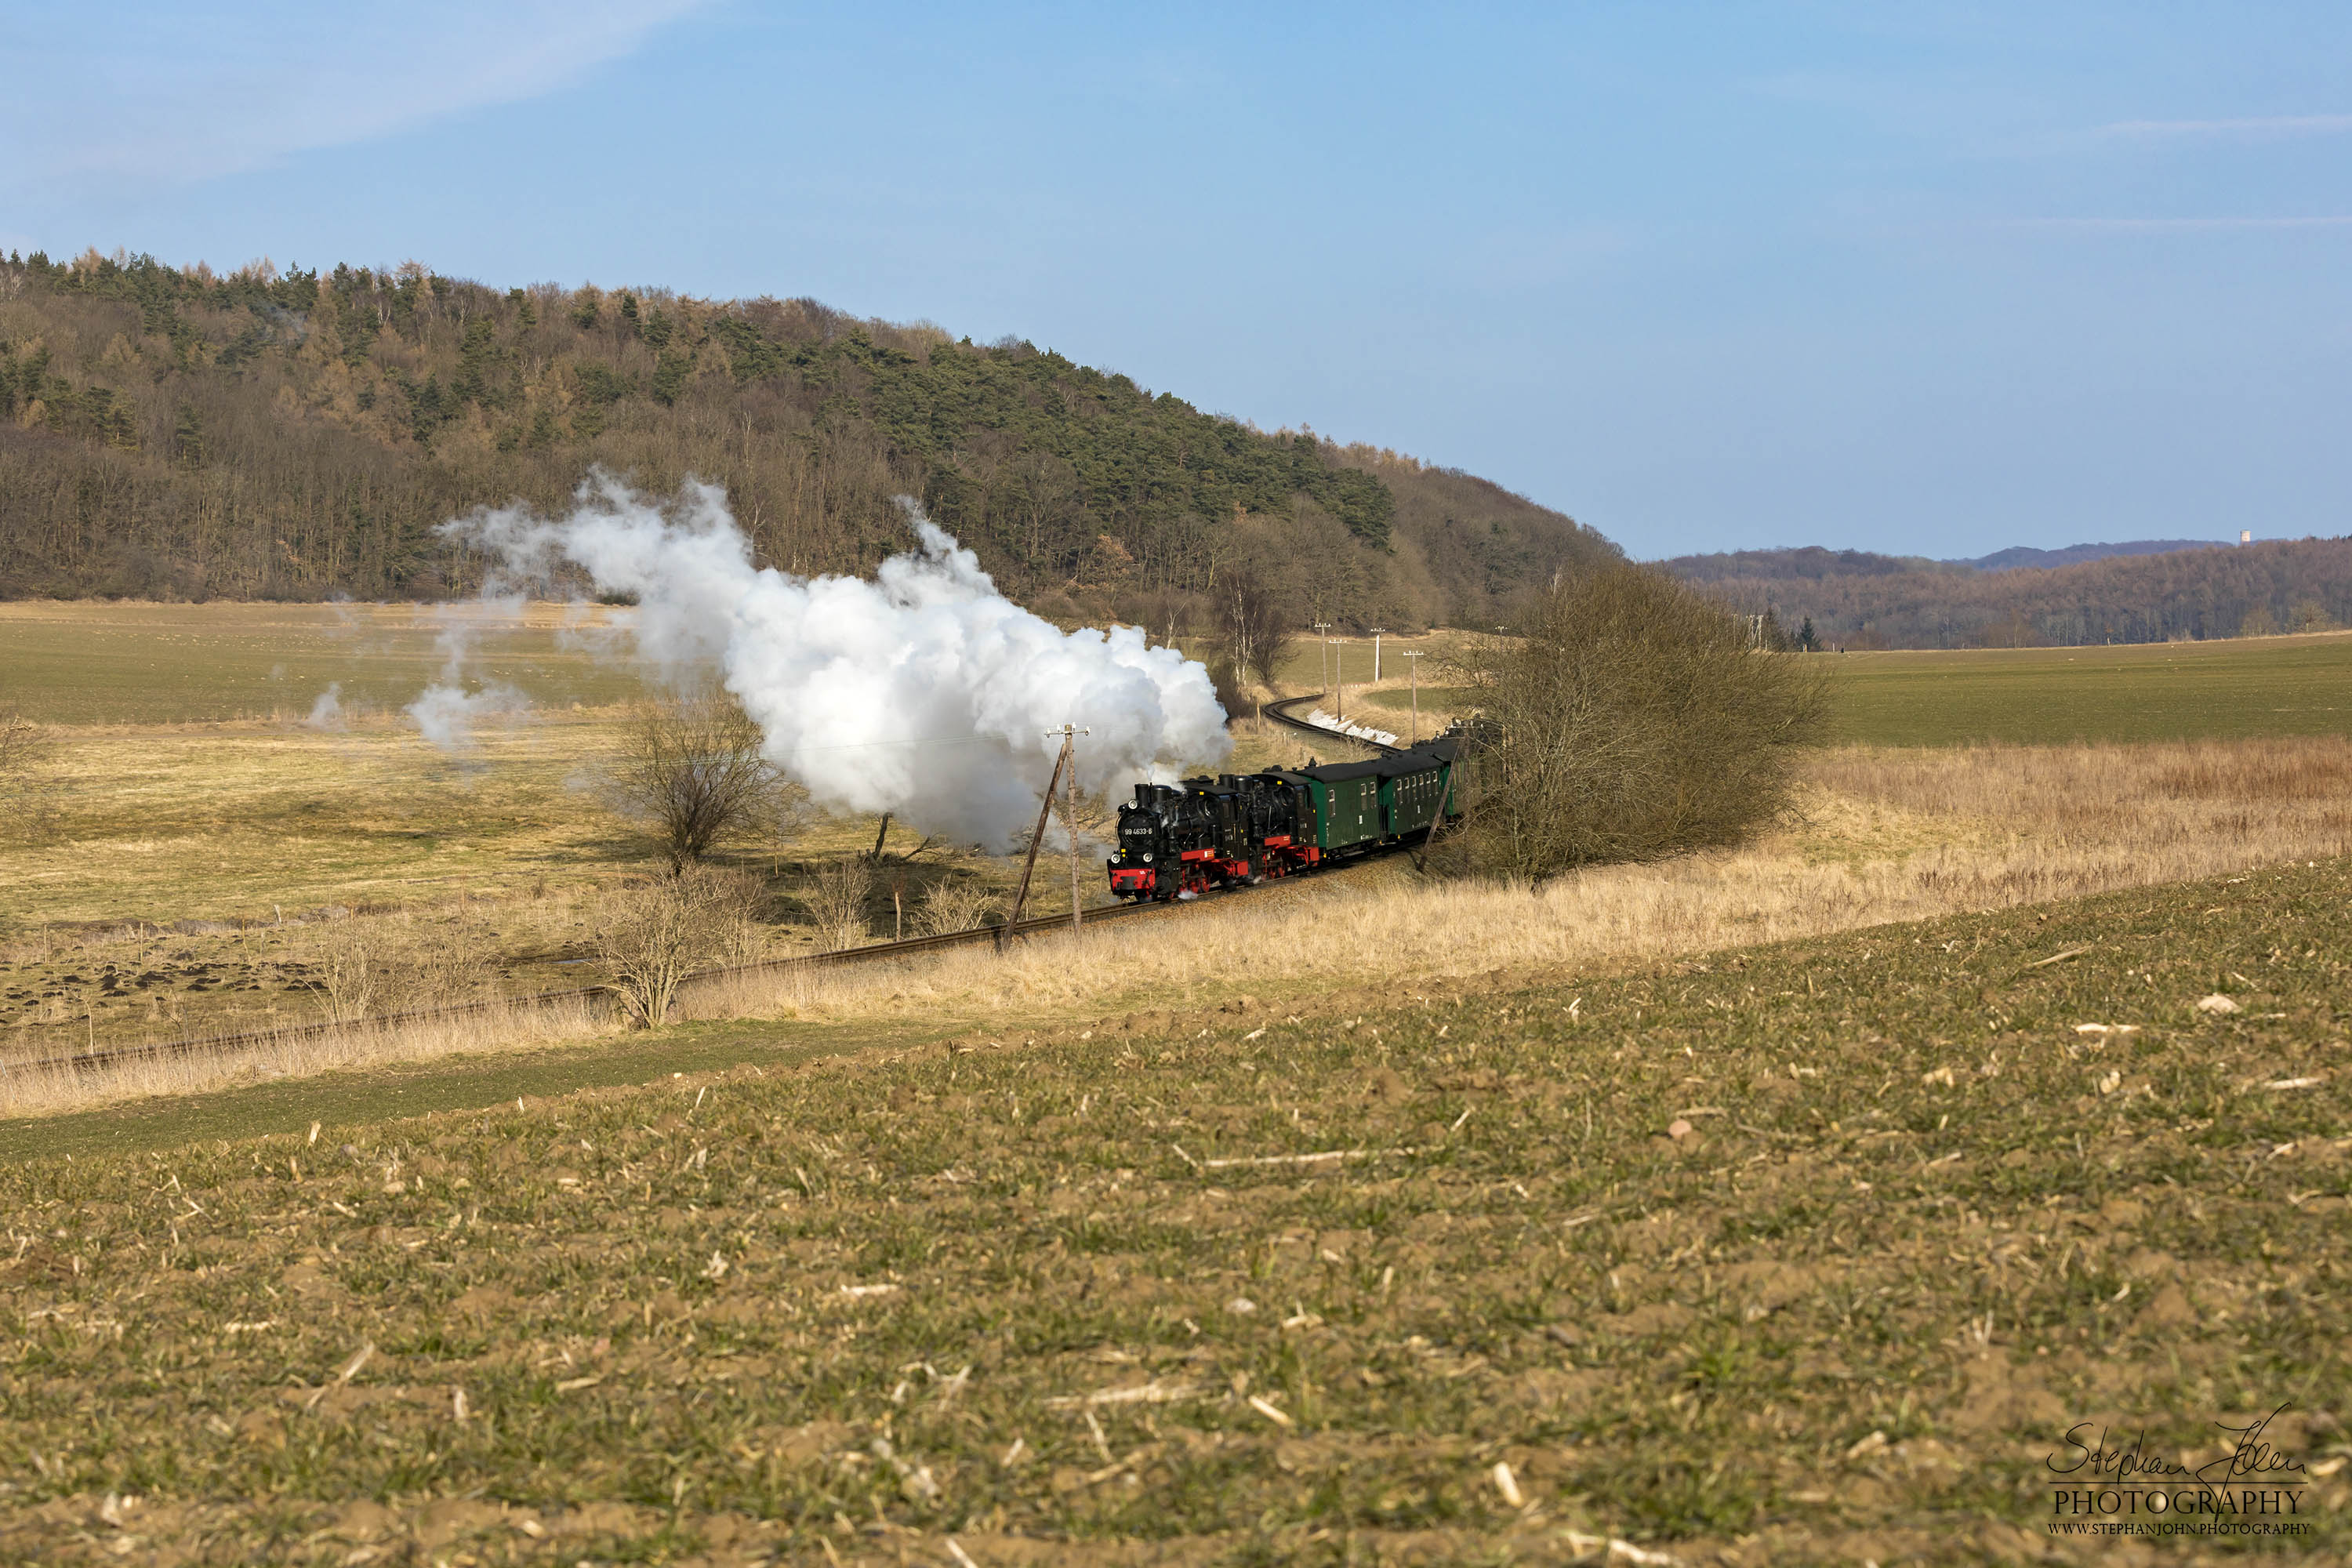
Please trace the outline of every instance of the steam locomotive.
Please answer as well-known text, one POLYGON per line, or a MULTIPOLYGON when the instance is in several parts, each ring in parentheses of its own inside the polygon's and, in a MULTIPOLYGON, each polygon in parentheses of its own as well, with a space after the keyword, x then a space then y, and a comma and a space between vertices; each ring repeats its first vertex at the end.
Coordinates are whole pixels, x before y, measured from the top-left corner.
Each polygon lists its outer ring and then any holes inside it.
POLYGON ((1116 855, 1106 862, 1113 893, 1135 901, 1191 898, 1219 888, 1253 884, 1362 854, 1429 832, 1441 816, 1449 821, 1461 816, 1473 782, 1466 735, 1454 733, 1370 761, 1185 780, 1179 785, 1137 784, 1134 801, 1119 807, 1116 855))

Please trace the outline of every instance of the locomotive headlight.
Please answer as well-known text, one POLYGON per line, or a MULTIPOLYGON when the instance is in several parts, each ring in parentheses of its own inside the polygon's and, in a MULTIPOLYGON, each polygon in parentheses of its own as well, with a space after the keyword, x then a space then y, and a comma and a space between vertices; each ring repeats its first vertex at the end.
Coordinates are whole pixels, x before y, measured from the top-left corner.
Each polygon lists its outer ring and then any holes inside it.
POLYGON ((1145 851, 1141 858, 1146 864, 1150 863, 1154 858, 1151 852, 1145 851))

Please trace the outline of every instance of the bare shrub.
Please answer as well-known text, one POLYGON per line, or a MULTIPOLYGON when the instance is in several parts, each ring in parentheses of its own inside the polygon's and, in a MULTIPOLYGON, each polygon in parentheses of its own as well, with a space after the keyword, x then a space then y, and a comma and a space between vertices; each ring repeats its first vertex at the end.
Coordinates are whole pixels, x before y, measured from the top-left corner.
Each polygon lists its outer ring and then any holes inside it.
POLYGON ((0 777, 13 776, 27 769, 44 740, 42 730, 14 709, 0 712, 0 777))
POLYGON ((333 929, 318 946, 312 971, 317 988, 313 999, 328 1023, 349 1023, 365 1017, 376 1004, 383 941, 374 931, 356 921, 345 921, 333 929))
POLYGON ((375 1015, 425 1009, 487 999, 496 973, 488 955, 489 941, 462 914, 449 923, 403 913, 382 921, 351 917, 330 927, 311 947, 312 1001, 329 1023, 352 1023, 375 1015))
POLYGON ((12 709, 0 711, 0 836, 12 835, 35 842, 46 838, 54 830, 58 814, 56 785, 48 769, 55 743, 47 731, 12 709))
POLYGON ((411 931, 411 940, 390 961, 404 1007, 415 1008, 482 1000, 492 991, 497 979, 485 937, 479 936, 468 922, 459 921, 456 930, 428 929, 411 931))
POLYGON ((1802 749, 1819 738, 1825 712, 1822 679, 1797 658, 1756 652, 1745 621, 1659 572, 1624 564, 1560 582, 1532 602, 1521 641, 1491 655, 1487 711, 1497 731, 1477 759, 1478 799, 1473 809, 1474 859, 1481 868, 1538 881, 1586 863, 1654 859, 1692 849, 1738 844, 1785 815, 1802 749))
POLYGON ((760 753, 764 736, 757 725, 727 693, 706 693, 695 696, 658 698, 642 704, 631 721, 613 779, 624 811, 648 823, 675 872, 701 858, 719 842, 732 836, 772 826, 781 801, 776 773, 760 753))
POLYGON ((870 863, 858 859, 840 862, 821 870, 813 877, 803 899, 816 926, 821 950, 839 950, 861 944, 868 934, 867 905, 875 885, 870 863))
POLYGON ((951 878, 933 885, 924 893, 915 922, 919 935, 939 935, 971 930, 982 925, 996 907, 995 894, 982 881, 951 878))
POLYGON ((713 955, 714 963, 723 967, 740 967, 757 963, 771 956, 772 934, 769 927, 747 912, 739 912, 729 923, 713 955))
POLYGON ((650 1027, 666 1021, 678 986, 691 974, 721 960, 741 938, 758 891, 753 879, 701 867, 690 867, 673 877, 620 890, 609 899, 598 922, 596 947, 607 982, 633 1024, 650 1027))

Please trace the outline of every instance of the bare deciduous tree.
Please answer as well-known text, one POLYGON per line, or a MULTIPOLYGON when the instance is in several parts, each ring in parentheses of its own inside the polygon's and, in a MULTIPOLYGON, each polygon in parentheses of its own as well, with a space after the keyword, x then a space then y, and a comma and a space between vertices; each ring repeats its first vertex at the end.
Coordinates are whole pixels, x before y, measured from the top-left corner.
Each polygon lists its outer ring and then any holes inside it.
POLYGON ((1255 674, 1263 684, 1273 686, 1276 664, 1296 634, 1277 595, 1253 574, 1236 573, 1219 587, 1217 600, 1220 626, 1224 640, 1241 671, 1255 674))
POLYGON ((780 808, 781 790, 776 772, 761 754, 763 733, 733 699, 720 692, 656 699, 643 703, 630 725, 613 782, 624 809, 650 825, 675 873, 701 859, 715 845, 730 837, 767 827, 780 808))
POLYGON ((626 889, 613 896, 602 915, 595 944, 608 984, 634 1024, 650 1027, 665 1022, 679 985, 693 973, 710 966, 738 946, 759 894, 755 879, 742 875, 696 865, 657 882, 626 889))
POLYGON ((1583 863, 1651 858, 1739 841, 1785 814, 1800 749, 1819 738, 1825 708, 1818 661, 1756 651, 1745 620, 1654 569, 1621 565, 1565 580, 1531 604, 1520 642, 1495 647, 1486 706, 1497 737, 1474 759, 1478 785, 1472 823, 1475 864, 1538 880, 1583 863))

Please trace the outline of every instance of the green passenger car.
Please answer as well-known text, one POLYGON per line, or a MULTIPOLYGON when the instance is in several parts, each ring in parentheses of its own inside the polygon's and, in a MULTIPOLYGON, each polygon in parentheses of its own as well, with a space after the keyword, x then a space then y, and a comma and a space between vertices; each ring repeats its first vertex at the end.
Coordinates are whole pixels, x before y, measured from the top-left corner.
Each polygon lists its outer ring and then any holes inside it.
POLYGON ((1436 819, 1446 795, 1446 765, 1410 752, 1393 760, 1398 769, 1382 782, 1382 805, 1389 837, 1402 837, 1412 833, 1425 833, 1436 819))
POLYGON ((1377 763, 1366 763, 1318 767, 1305 776, 1316 806, 1317 845, 1326 855, 1379 842, 1385 836, 1381 796, 1383 781, 1377 763))
POLYGON ((1439 817, 1460 815, 1467 799, 1466 756, 1452 739, 1440 739, 1366 762, 1308 766, 1275 774, 1299 787, 1306 798, 1315 826, 1308 842, 1324 856, 1347 853, 1427 833, 1439 817))

